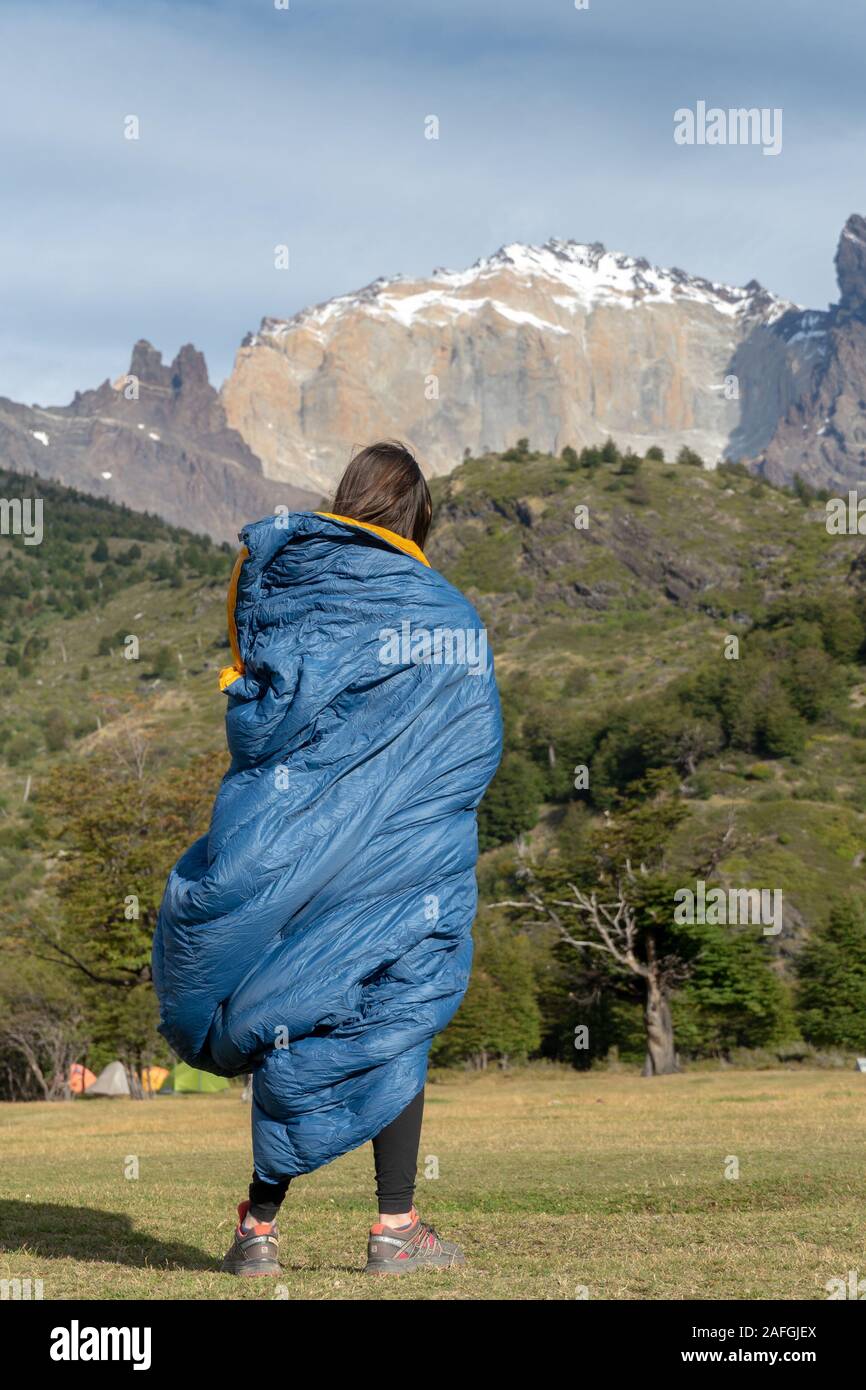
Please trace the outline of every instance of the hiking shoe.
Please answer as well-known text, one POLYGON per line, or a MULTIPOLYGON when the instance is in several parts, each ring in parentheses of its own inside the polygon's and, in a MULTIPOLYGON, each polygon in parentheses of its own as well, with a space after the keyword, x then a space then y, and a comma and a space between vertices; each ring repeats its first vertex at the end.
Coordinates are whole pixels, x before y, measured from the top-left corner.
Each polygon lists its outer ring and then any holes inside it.
POLYGON ((463 1251, 457 1244, 442 1240, 435 1229, 421 1220, 413 1208, 413 1222, 404 1228, 390 1228, 378 1223, 372 1226, 368 1242, 368 1254, 365 1274, 403 1274, 420 1268, 445 1269, 465 1264, 463 1251))
POLYGON ((235 1231, 233 1243, 222 1261, 221 1271, 240 1276, 274 1276, 282 1273, 278 1258, 278 1235, 276 1223, 257 1223, 245 1228, 244 1221, 250 1206, 249 1199, 238 1205, 238 1225, 235 1231))

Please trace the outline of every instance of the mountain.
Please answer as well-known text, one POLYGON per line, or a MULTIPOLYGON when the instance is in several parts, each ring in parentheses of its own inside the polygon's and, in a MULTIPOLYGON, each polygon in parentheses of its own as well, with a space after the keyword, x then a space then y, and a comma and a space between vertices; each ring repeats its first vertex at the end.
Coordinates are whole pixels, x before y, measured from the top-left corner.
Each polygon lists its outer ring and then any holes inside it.
POLYGON ((464 271, 436 270, 427 278, 386 277, 285 319, 268 318, 244 341, 219 395, 209 383, 203 356, 188 344, 168 366, 148 342, 136 343, 129 374, 52 409, 0 400, 0 465, 53 478, 220 539, 234 539, 241 524, 278 506, 315 507, 333 489, 354 446, 396 434, 415 447, 429 475, 449 475, 464 457, 505 450, 521 438, 554 455, 613 436, 621 447, 642 455, 651 444, 675 454, 685 445, 712 465, 723 459, 742 460, 775 483, 790 483, 798 474, 815 487, 848 488, 866 476, 866 222, 854 214, 843 228, 836 259, 841 299, 826 312, 800 308, 752 282, 736 288, 590 244, 552 240, 539 247, 512 243, 464 271))
MULTIPOLYGON (((788 343, 797 350, 803 364, 803 384, 781 415, 774 432, 757 459, 758 470, 773 481, 785 483, 800 475, 814 486, 840 489, 866 483, 866 219, 852 214, 842 231, 835 259, 840 298, 828 311, 803 314, 799 331, 788 343)), ((753 399, 760 390, 760 382, 755 378, 751 393, 753 399)))
POLYGON ((234 541, 242 523, 273 511, 280 502, 291 508, 319 506, 320 494, 265 478, 260 461, 227 422, 220 397, 209 382, 204 356, 191 345, 183 346, 171 364, 163 365, 161 354, 143 339, 134 347, 128 375, 75 396, 71 404, 60 407, 28 407, 0 397, 0 461, 5 468, 40 475, 163 517, 177 526, 234 541))
POLYGON ((761 448, 800 387, 801 312, 753 282, 737 289, 592 245, 552 240, 541 246, 509 245, 464 271, 437 270, 427 279, 388 278, 283 320, 269 318, 243 343, 222 393, 228 420, 262 461, 266 474, 325 490, 338 478, 351 445, 385 434, 409 438, 432 474, 448 474, 464 455, 506 448, 523 435, 537 448, 552 451, 597 442, 608 434, 640 453, 653 443, 675 451, 687 444, 711 462, 727 454, 735 431, 742 435, 737 456, 761 448), (760 382, 762 392, 744 425, 740 401, 724 388, 734 365, 760 382))

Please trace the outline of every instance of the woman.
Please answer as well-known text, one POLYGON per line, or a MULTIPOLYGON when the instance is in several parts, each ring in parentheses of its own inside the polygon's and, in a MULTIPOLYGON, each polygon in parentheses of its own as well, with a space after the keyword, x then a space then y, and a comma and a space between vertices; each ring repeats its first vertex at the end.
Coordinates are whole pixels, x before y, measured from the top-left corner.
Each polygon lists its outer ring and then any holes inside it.
POLYGON ((468 601, 431 567, 422 552, 432 513, 429 491, 414 456, 399 443, 379 443, 364 449, 348 464, 329 513, 281 514, 245 528, 229 591, 229 631, 234 661, 219 677, 228 696, 227 735, 232 761, 217 796, 209 831, 177 863, 166 886, 154 943, 154 972, 164 1036, 188 1063, 225 1076, 253 1070, 253 1178, 223 1270, 238 1275, 279 1274, 276 1215, 291 1180, 372 1139, 380 1217, 369 1233, 367 1272, 379 1274, 462 1263, 462 1254, 416 1215, 413 1194, 429 1046, 459 1006, 469 974, 476 895, 476 808, 500 760, 501 724, 495 681, 480 620, 468 601))

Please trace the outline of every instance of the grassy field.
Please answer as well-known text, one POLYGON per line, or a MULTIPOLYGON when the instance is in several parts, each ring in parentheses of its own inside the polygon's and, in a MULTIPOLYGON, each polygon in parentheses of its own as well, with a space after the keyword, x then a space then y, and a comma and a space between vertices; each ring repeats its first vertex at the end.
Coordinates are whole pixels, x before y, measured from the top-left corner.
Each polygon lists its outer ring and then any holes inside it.
POLYGON ((281 1217, 284 1281, 241 1281, 218 1273, 216 1264, 230 1241, 234 1208, 247 1182, 249 1112, 236 1090, 219 1096, 0 1106, 0 1278, 42 1278, 45 1299, 576 1299, 666 1299, 823 1299, 827 1279, 865 1268, 863 1155, 866 1138, 865 1077, 842 1071, 697 1072, 648 1082, 632 1075, 535 1068, 504 1074, 448 1076, 429 1085, 420 1171, 438 1159, 439 1178, 420 1178, 418 1202, 423 1213, 467 1250, 466 1268, 374 1282, 360 1273, 372 1207, 372 1154, 369 1146, 296 1183, 281 1217), (123 1176, 133 1157, 139 1161, 138 1180, 123 1176), (739 1162, 739 1179, 724 1177, 733 1157, 739 1162))

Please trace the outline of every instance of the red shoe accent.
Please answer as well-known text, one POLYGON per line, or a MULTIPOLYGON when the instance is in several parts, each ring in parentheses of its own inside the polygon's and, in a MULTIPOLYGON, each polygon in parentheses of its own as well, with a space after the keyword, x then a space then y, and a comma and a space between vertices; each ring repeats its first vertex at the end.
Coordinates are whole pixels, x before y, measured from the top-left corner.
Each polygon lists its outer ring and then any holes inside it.
POLYGON ((237 1230, 240 1237, 252 1235, 268 1235, 274 1230, 275 1223, 263 1222, 255 1222, 249 1227, 244 1227, 244 1221, 249 1211, 251 1203, 248 1198, 239 1204, 237 1208, 238 1216, 238 1225, 237 1230))

